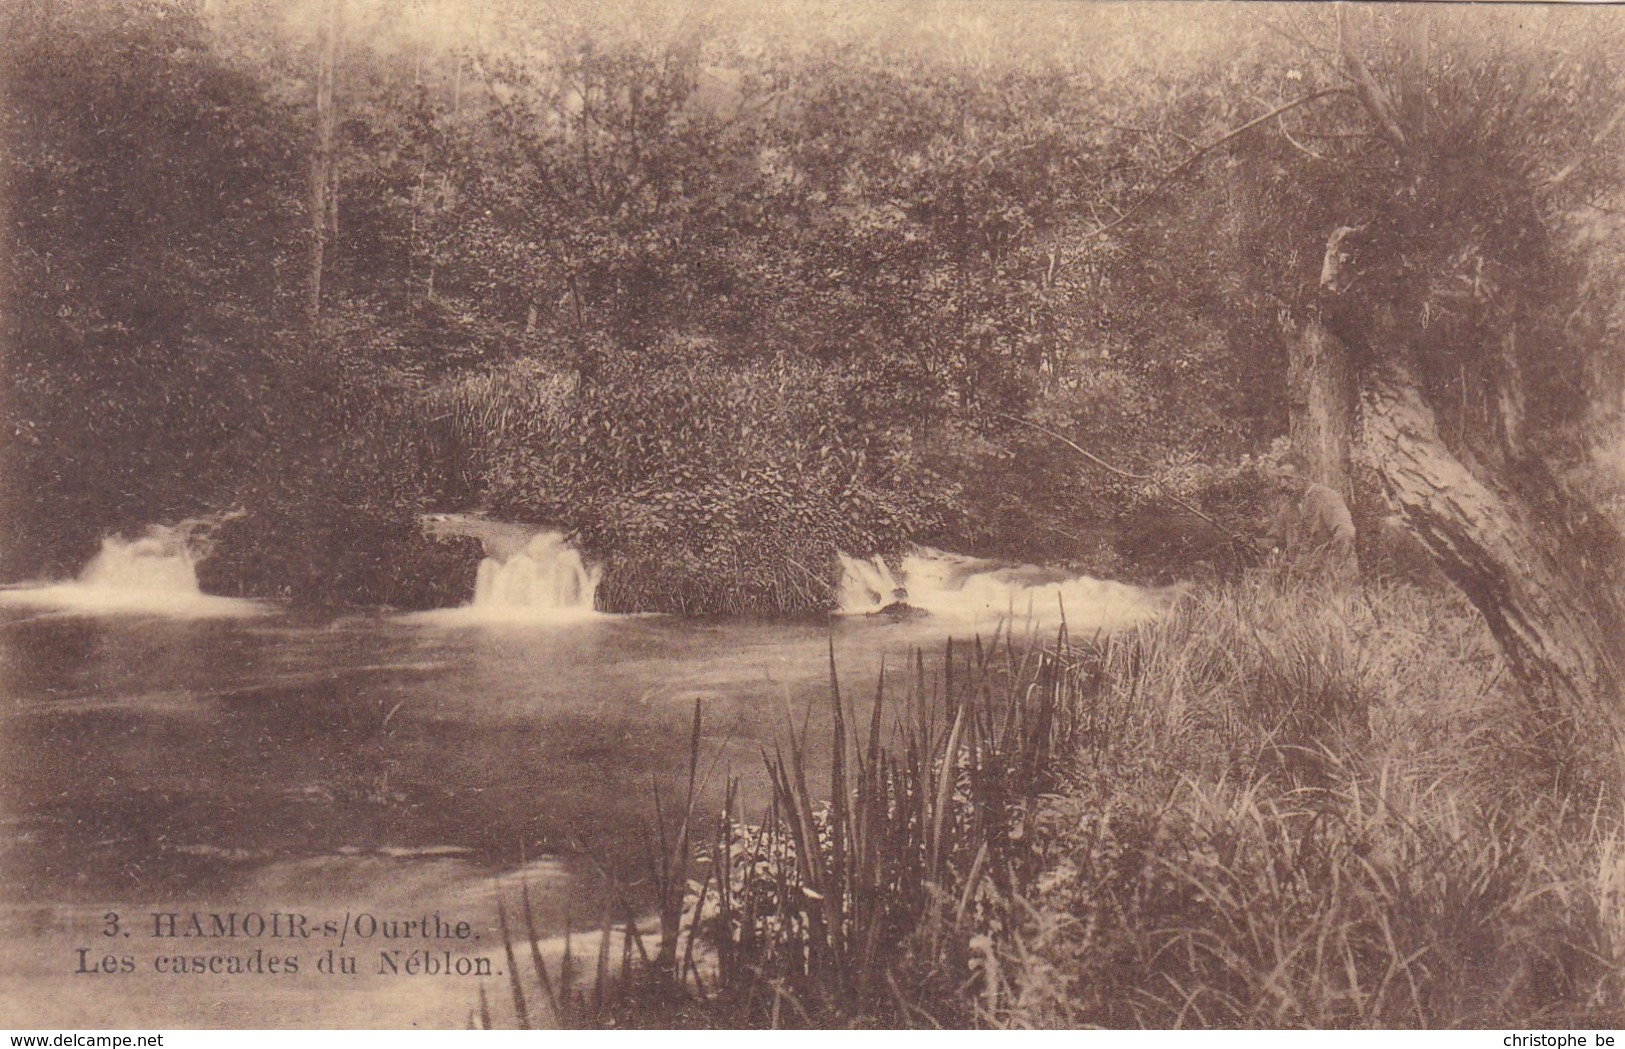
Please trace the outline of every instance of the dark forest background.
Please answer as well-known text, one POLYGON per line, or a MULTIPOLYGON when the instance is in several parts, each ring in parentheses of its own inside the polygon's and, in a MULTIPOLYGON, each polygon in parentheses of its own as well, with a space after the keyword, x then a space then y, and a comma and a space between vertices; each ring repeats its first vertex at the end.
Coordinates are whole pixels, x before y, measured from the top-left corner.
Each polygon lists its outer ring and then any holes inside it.
MULTIPOLYGON (((1322 6, 1033 4, 874 6, 413 4, 376 0, 17 0, 0 13, 4 227, 0 575, 9 580, 73 574, 105 535, 241 506, 203 570, 210 590, 328 602, 446 605, 464 599, 471 552, 421 537, 418 513, 464 509, 560 527, 606 565, 603 599, 613 609, 785 612, 828 602, 834 553, 895 553, 911 541, 1152 581, 1233 568, 1263 513, 1288 426, 1287 353, 1315 303, 1328 234, 1352 220, 1421 214, 1397 277, 1415 290, 1432 369, 1422 378, 1447 438, 1505 416, 1479 371, 1517 368, 1520 418, 1541 461, 1610 507, 1620 360, 1617 113, 1622 20, 1612 13, 1525 8, 1433 12, 1423 111, 1432 175, 1425 201, 1338 57, 1351 30, 1322 6), (1506 321, 1513 286, 1521 338, 1484 359, 1463 350, 1506 321)), ((1390 9, 1361 10, 1362 51, 1378 79, 1406 62, 1404 24, 1390 9)))

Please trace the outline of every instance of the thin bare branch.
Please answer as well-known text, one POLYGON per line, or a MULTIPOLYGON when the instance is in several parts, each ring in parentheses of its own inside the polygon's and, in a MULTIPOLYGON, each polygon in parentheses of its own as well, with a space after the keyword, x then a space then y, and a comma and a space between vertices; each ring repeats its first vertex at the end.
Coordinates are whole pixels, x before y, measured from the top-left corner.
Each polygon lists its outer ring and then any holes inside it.
POLYGON ((1403 155, 1409 152, 1409 142, 1394 113, 1393 108, 1359 53, 1357 32, 1347 19, 1346 6, 1338 2, 1336 9, 1339 31, 1339 44, 1343 57, 1355 86, 1355 93, 1391 145, 1403 155))
POLYGON ((1285 13, 1285 19, 1289 27, 1285 28, 1278 25, 1271 19, 1263 19, 1261 23, 1265 29, 1301 47, 1317 62, 1338 79, 1348 80, 1348 73, 1336 64, 1334 53, 1313 43, 1295 23, 1290 10, 1285 13))
POLYGON ((1136 473, 1111 464, 1055 430, 1019 416, 994 411, 989 413, 993 416, 1023 425, 1057 440, 1098 467, 1123 478, 1150 484, 1158 489, 1175 504, 1209 525, 1239 547, 1246 549, 1252 549, 1247 537, 1231 530, 1171 490, 1167 484, 1153 475, 1136 473))
POLYGON ((1301 143, 1291 134, 1283 120, 1278 123, 1278 129, 1283 138, 1288 144, 1313 160, 1327 162, 1329 158, 1301 143))
POLYGON ((1326 97, 1353 93, 1349 88, 1339 87, 1318 90, 1297 98, 1235 128, 1189 154, 1184 160, 1169 170, 1147 191, 1138 198, 1116 218, 1087 233, 1084 239, 1098 238, 1136 214, 1168 185, 1202 158, 1251 130, 1297 108, 1326 97))

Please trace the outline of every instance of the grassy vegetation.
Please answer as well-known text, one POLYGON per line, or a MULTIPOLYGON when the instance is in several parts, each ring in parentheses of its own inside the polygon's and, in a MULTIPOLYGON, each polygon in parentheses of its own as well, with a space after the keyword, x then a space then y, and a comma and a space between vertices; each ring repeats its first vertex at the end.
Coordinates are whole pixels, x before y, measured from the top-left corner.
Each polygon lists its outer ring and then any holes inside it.
POLYGON ((1391 587, 1352 595, 1276 575, 1195 597, 1159 624, 1109 642, 1099 654, 1090 713, 1067 792, 1047 800, 1036 819, 1045 870, 1024 892, 1021 925, 1002 938, 1006 976, 984 1020, 1018 1025, 1401 1027, 1618 1025, 1622 1018, 1625 924, 1618 773, 1611 732, 1513 688, 1486 633, 1469 609, 1443 594, 1391 587))
POLYGON ((1390 585, 1352 592, 1276 570, 1190 594, 1162 621, 1095 642, 1004 637, 949 649, 935 675, 922 657, 877 685, 873 712, 864 718, 832 673, 833 738, 812 742, 787 719, 782 744, 765 757, 772 807, 748 821, 730 799, 715 820, 695 811, 694 788, 660 848, 661 933, 647 948, 629 922, 613 958, 607 921, 594 981, 557 1017, 575 1024, 773 1026, 1617 1027, 1625 1017, 1625 857, 1617 754, 1611 731, 1513 686, 1487 633, 1468 607, 1443 593, 1390 585))

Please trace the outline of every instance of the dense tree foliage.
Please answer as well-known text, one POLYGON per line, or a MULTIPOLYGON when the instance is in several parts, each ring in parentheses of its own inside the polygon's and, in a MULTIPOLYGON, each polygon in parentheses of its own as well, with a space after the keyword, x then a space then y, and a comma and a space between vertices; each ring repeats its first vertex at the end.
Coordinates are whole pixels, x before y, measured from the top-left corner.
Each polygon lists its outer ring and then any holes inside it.
MULTIPOLYGON (((616 607, 747 610, 809 607, 828 601, 833 552, 894 552, 911 539, 1130 573, 1182 575, 1258 511, 1257 465, 1287 428, 1287 352, 1314 304, 1326 235, 1346 224, 1377 245, 1382 222, 1409 231, 1390 283, 1432 344, 1498 347, 1481 355, 1423 351, 1447 434, 1506 423, 1484 394, 1510 366, 1527 378, 1519 420, 1581 462, 1570 406, 1617 382, 1603 212, 1615 191, 1603 120, 1621 85, 1610 71, 1606 14, 1549 15, 1532 31, 1509 20, 1458 16, 1440 34, 1424 78, 1392 105, 1425 107, 1427 165, 1454 175, 1419 183, 1338 67, 1333 16, 1291 8, 1185 10, 1028 4, 1019 19, 977 4, 840 13, 645 4, 620 21, 590 5, 135 0, 23 1, 4 14, 5 237, 5 571, 10 577, 71 572, 103 534, 212 507, 250 510, 223 538, 210 584, 231 591, 404 604, 444 603, 467 566, 416 532, 419 511, 478 508, 571 531, 608 567, 604 595, 616 607), (331 190, 315 227, 309 204, 325 40, 334 47, 331 190), (322 240, 320 316, 306 319, 311 241, 322 240), (1511 350, 1494 338, 1509 312, 1531 319, 1511 350), (1530 203, 1528 185, 1545 178, 1562 187, 1560 205, 1530 203), (1042 430, 1065 435, 1121 469, 1093 465, 1042 430), (1180 509, 1181 502, 1218 514, 1218 530, 1180 509)), ((1361 45, 1377 80, 1404 66, 1406 35, 1380 16, 1361 45)))
POLYGON ((180 9, 88 5, 67 11, 45 3, 18 5, 7 14, 3 137, 8 144, 3 193, 7 207, 4 320, 7 426, 5 493, 10 571, 71 570, 104 532, 206 507, 248 453, 242 437, 277 409, 273 355, 286 290, 280 266, 293 231, 289 204, 297 182, 297 115, 265 98, 251 75, 220 62, 209 51, 203 26, 180 9))

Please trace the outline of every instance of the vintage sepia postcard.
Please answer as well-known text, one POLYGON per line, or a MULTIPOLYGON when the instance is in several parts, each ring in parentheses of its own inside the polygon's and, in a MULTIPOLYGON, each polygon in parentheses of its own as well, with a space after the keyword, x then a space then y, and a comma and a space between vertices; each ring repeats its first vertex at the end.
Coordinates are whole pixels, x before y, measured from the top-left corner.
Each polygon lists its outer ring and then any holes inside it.
POLYGON ((620 1028, 1615 1029, 1625 1011, 1625 8, 1587 5, 894 0, 9 0, 0 17, 0 1026, 17 1031, 620 1028))

